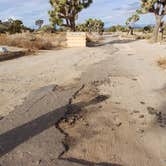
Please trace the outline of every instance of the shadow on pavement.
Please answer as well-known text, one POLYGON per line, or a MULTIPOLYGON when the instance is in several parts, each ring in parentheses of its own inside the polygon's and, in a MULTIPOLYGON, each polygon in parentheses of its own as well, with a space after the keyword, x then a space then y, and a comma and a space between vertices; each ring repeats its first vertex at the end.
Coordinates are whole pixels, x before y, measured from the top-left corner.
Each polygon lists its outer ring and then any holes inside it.
POLYGON ((90 42, 86 45, 89 47, 98 47, 107 45, 116 44, 122 44, 134 42, 135 40, 130 39, 116 40, 118 39, 107 42, 101 43, 103 42, 90 42))
POLYGON ((63 159, 61 160, 71 161, 69 162, 80 164, 84 166, 123 166, 118 164, 112 163, 104 163, 106 162, 96 163, 92 162, 80 159, 73 158, 69 158, 67 159, 63 159))
POLYGON ((57 109, 51 112, 45 114, 29 122, 15 128, 0 135, 0 157, 1 157, 7 153, 8 153, 22 143, 39 134, 45 130, 53 126, 62 118, 63 118, 69 109, 69 108, 73 108, 75 107, 79 108, 80 111, 81 109, 81 108, 91 105, 99 103, 109 98, 108 96, 106 96, 100 95, 93 99, 88 102, 82 102, 74 104, 64 106, 57 109))

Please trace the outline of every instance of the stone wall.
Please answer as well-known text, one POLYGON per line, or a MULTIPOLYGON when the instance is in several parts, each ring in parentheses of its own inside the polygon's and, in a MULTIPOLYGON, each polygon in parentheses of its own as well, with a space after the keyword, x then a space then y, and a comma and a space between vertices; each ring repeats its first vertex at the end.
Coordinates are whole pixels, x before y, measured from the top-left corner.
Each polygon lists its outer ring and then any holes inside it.
POLYGON ((67 47, 86 47, 86 33, 82 32, 67 32, 66 35, 67 43, 67 47))

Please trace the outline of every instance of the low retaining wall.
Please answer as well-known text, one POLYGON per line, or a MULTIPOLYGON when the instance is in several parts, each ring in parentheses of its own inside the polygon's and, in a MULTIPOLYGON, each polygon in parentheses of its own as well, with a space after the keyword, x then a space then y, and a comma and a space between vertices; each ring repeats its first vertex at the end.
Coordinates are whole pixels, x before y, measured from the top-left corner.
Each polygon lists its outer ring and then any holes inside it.
POLYGON ((66 33, 67 47, 86 47, 86 33, 84 32, 68 32, 66 33))

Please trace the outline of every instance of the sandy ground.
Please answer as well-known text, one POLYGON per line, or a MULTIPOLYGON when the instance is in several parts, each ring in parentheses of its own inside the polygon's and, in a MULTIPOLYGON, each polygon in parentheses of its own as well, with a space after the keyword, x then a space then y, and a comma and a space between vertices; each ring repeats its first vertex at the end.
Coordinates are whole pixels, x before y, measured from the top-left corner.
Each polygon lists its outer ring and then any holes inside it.
POLYGON ((166 53, 165 46, 159 45, 151 45, 144 41, 136 41, 136 42, 117 44, 113 46, 120 49, 112 56, 88 69, 87 73, 95 75, 104 75, 104 73, 109 72, 108 76, 110 80, 99 86, 100 92, 102 94, 106 94, 112 96, 100 106, 87 108, 89 110, 85 119, 86 123, 82 122, 77 123, 77 125, 68 127, 62 123, 62 128, 68 133, 70 137, 76 139, 76 143, 72 143, 69 151, 65 154, 65 158, 78 163, 89 163, 85 161, 90 161, 89 164, 102 162, 113 163, 128 166, 164 166, 166 163, 166 141, 165 143, 166 137, 165 128, 166 124, 165 99, 165 94, 164 90, 166 78, 165 71, 161 70, 156 64, 156 60, 161 56, 166 53), (88 137, 86 133, 91 133, 88 137))
POLYGON ((123 40, 116 37, 107 36, 103 42, 96 47, 86 48, 80 48, 42 52, 37 56, 24 57, 17 59, 0 63, 0 90, 1 94, 0 103, 0 113, 2 117, 10 112, 10 114, 0 121, 1 125, 0 145, 1 155, 0 165, 9 165, 13 162, 16 165, 25 165, 25 161, 32 165, 68 165, 128 166, 166 166, 166 135, 165 131, 166 123, 165 98, 166 94, 165 89, 166 78, 165 71, 157 66, 156 60, 166 55, 165 45, 155 44, 150 44, 144 40, 137 41, 123 40), (31 91, 52 84, 55 86, 48 88, 33 92, 33 95, 28 96, 31 91), (58 123, 59 119, 63 118, 67 111, 75 112, 65 116, 65 119, 58 123), (67 89, 61 89, 56 90, 56 84, 67 87, 67 89), (61 143, 65 136, 65 150, 61 143), (22 140, 16 136, 23 132, 22 140), (71 109, 64 110, 69 103, 71 109), (14 110, 15 105, 22 105, 14 110), (73 98, 72 104, 70 103, 71 95, 73 98), (55 128, 54 124, 58 124, 59 128, 55 128), (84 84, 85 88, 78 90, 84 84), (52 120, 52 116, 59 117, 52 120), (52 96, 58 96, 55 100, 52 96), (23 97, 27 97, 24 102, 23 97), (60 116, 57 111, 61 112, 60 116), (57 145, 52 147, 51 144, 57 145), (15 139, 19 141, 13 142, 15 139))
MULTIPOLYGON (((79 78, 81 73, 85 70, 87 66, 96 63, 109 56, 104 49, 94 48, 76 48, 74 49, 70 49, 55 51, 43 51, 36 56, 32 56, 24 57, 18 59, 2 62, 0 62, 0 91, 1 95, 0 102, 0 115, 2 116, 6 115, 12 111, 14 107, 21 104, 26 96, 32 91, 45 86, 52 84, 65 85, 71 83, 73 83, 74 79, 79 78)), ((114 48, 109 50, 110 53, 114 51, 114 48)))

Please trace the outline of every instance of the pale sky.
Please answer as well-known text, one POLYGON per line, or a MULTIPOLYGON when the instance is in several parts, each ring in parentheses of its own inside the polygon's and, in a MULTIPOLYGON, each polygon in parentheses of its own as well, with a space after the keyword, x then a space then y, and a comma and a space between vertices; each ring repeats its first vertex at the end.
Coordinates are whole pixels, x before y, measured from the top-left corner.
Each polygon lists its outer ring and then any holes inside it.
MULTIPOLYGON (((78 23, 79 22, 83 22, 87 19, 91 17, 92 18, 97 18, 102 19, 105 23, 106 27, 108 27, 112 25, 120 24, 124 24, 127 18, 134 13, 135 10, 139 8, 140 2, 140 0, 94 0, 93 4, 87 9, 83 10, 79 15, 78 23)), ((49 3, 49 0, 26 0, 28 1, 22 0, 0 0, 0 19, 2 20, 6 20, 7 18, 20 19, 24 22, 25 26, 26 25, 34 28, 35 20, 39 19, 43 19, 45 22, 45 24, 49 24, 48 17, 48 11, 51 7, 49 3)), ((140 24, 153 24, 154 22, 154 16, 151 14, 147 15, 141 16, 141 20, 137 23, 140 24)))

